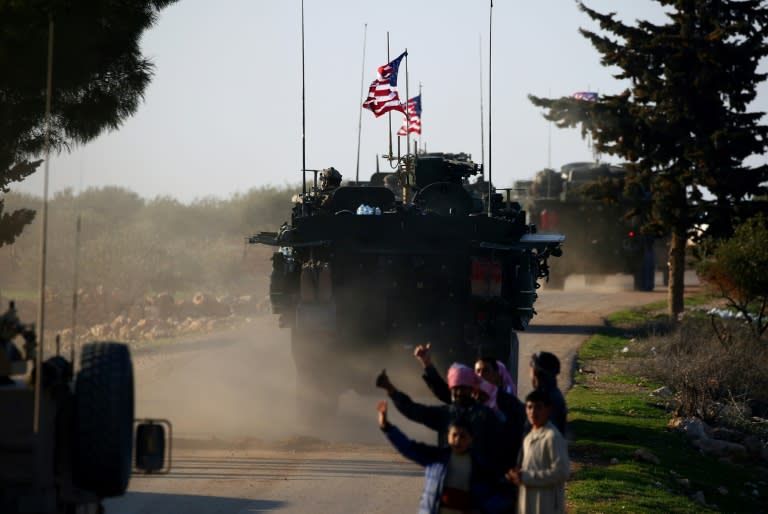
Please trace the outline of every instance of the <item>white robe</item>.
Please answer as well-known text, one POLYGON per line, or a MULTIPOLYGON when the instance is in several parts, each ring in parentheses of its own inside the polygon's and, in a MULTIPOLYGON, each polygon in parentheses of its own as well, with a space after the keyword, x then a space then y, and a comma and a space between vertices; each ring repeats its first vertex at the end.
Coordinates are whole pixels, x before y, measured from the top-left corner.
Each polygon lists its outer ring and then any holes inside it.
POLYGON ((519 495, 519 514, 553 514, 565 512, 565 501, 564 486, 569 474, 569 463, 567 443, 553 423, 549 422, 539 430, 531 430, 524 440, 523 445, 523 460, 521 470, 521 485, 519 495))

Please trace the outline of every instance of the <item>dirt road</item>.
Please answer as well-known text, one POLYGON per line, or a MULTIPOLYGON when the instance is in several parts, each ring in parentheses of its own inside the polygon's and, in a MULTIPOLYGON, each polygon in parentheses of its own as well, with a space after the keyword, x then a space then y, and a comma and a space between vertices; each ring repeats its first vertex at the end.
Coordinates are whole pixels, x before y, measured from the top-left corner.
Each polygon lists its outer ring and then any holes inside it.
MULTIPOLYGON (((175 433, 173 468, 169 476, 133 477, 127 496, 106 501, 107 514, 212 514, 231 514, 264 512, 332 514, 342 513, 415 512, 422 485, 422 469, 398 457, 386 444, 375 423, 375 401, 384 396, 371 388, 371 395, 363 397, 350 392, 343 395, 339 415, 332 425, 304 427, 297 425, 295 413, 295 372, 290 356, 288 331, 278 329, 273 317, 263 317, 238 330, 135 352, 138 416, 171 418, 175 433)), ((628 292, 628 279, 614 277, 601 287, 584 288, 577 277, 570 277, 566 292, 542 291, 536 308, 539 313, 529 331, 520 336, 520 388, 523 395, 530 389, 527 372, 528 355, 543 349, 559 354, 563 362, 562 388, 570 387, 568 371, 579 344, 599 325, 604 314, 630 306, 665 300, 666 290, 644 293, 628 292)), ((411 436, 431 442, 435 435, 393 414, 391 420, 411 436)), ((430 401, 424 389, 413 393, 430 401)), ((420 373, 414 359, 413 374, 420 373)))

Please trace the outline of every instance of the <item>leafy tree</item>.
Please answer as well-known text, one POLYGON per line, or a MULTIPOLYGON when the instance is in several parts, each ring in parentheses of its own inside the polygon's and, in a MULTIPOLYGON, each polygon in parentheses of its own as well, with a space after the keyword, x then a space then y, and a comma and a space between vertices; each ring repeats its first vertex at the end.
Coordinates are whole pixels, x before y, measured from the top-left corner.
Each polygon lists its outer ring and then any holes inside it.
POLYGON ((736 311, 741 313, 754 329, 757 335, 761 335, 768 330, 768 269, 768 222, 764 215, 758 215, 737 226, 732 237, 719 242, 711 257, 703 261, 698 267, 699 274, 702 279, 721 294, 736 311))
POLYGON ((572 98, 549 99, 528 96, 533 103, 548 110, 544 116, 561 127, 580 127, 583 135, 590 134, 598 151, 627 161, 624 195, 636 203, 633 214, 644 215, 646 233, 661 229, 670 235, 670 265, 669 314, 673 321, 683 308, 685 253, 686 242, 702 228, 707 235, 728 236, 743 207, 749 207, 751 195, 765 194, 768 166, 746 167, 745 158, 763 153, 768 145, 768 127, 759 123, 764 113, 747 110, 756 95, 756 86, 767 77, 756 68, 768 52, 768 9, 764 0, 655 0, 667 10, 668 23, 659 25, 642 20, 632 27, 618 20, 615 13, 601 14, 580 3, 580 9, 600 25, 602 33, 579 29, 601 55, 602 65, 620 68, 614 77, 631 82, 629 88, 615 95, 602 95, 596 103, 572 98))
MULTIPOLYGON (((22 180, 37 169, 41 161, 30 160, 43 152, 45 137, 45 108, 49 22, 54 25, 53 91, 50 136, 52 148, 58 151, 92 140, 106 129, 115 129, 136 111, 152 75, 152 63, 140 53, 139 43, 142 33, 154 23, 160 10, 177 0, 0 0, 0 69, 5 70, 0 75, 0 192, 8 193, 10 183, 22 180)), ((0 220, 0 246, 13 241, 35 215, 29 209, 1 215, 0 220)))

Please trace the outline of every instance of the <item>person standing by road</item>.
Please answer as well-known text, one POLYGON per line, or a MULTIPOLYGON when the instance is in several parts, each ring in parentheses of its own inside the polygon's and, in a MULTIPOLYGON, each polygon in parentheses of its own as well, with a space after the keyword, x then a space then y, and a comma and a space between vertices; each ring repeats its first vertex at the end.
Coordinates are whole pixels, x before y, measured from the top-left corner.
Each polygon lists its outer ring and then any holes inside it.
MULTIPOLYGON (((505 379, 506 368, 501 368, 498 361, 492 357, 481 356, 476 360, 474 370, 477 375, 497 387, 496 404, 509 422, 524 424, 525 416, 523 405, 512 392, 511 377, 505 379)), ((448 385, 436 369, 432 360, 431 343, 415 347, 414 355, 422 365, 424 371, 422 377, 426 384, 437 398, 444 403, 451 403, 450 391, 448 385)), ((507 370, 506 376, 510 375, 507 370)))
MULTIPOLYGON (((516 396, 509 392, 509 387, 505 384, 502 373, 495 358, 482 356, 475 361, 474 373, 497 387, 495 399, 496 406, 503 416, 501 451, 507 464, 512 465, 516 463, 518 454, 521 447, 525 420, 524 406, 516 396)), ((445 403, 449 403, 451 399, 448 385, 439 374, 432 361, 431 343, 415 347, 414 355, 422 365, 424 371, 422 377, 427 385, 437 398, 445 403)))
POLYGON ((498 449, 501 433, 501 422, 493 410, 476 402, 473 396, 478 380, 472 369, 464 365, 454 363, 450 368, 448 374, 448 384, 452 401, 449 405, 425 405, 415 402, 406 394, 394 387, 384 369, 376 380, 376 386, 385 390, 399 412, 412 421, 423 424, 438 433, 438 445, 444 447, 447 443, 448 424, 460 417, 467 419, 471 426, 475 449, 491 464, 496 464, 499 468, 499 473, 503 474, 503 463, 498 458, 498 449))
POLYGON ((557 376, 560 372, 560 362, 557 356, 549 352, 542 351, 532 355, 530 362, 530 372, 532 385, 535 390, 539 389, 545 392, 549 395, 551 407, 550 420, 563 436, 566 436, 567 424, 567 407, 565 399, 557 384, 557 376))
POLYGON ((564 486, 569 474, 569 462, 567 444, 564 437, 549 419, 552 409, 550 395, 538 388, 526 396, 526 414, 532 428, 525 438, 522 465, 507 471, 506 478, 519 487, 518 514, 559 514, 565 512, 565 495, 564 486))
POLYGON ((448 446, 442 447, 416 442, 410 439, 387 420, 387 402, 383 400, 378 403, 378 412, 379 426, 394 447, 405 457, 425 467, 425 481, 419 507, 419 514, 472 514, 480 511, 486 495, 488 477, 484 476, 485 470, 480 456, 471 450, 473 439, 470 424, 462 418, 454 419, 449 425, 447 438, 448 446))

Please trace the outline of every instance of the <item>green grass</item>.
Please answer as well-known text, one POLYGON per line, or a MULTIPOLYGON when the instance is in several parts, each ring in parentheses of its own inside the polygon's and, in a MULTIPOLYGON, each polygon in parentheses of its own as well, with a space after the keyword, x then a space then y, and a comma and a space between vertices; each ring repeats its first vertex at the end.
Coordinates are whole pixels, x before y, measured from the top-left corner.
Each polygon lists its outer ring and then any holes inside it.
POLYGON ((2 289, 0 291, 0 295, 7 299, 16 301, 25 300, 37 301, 39 295, 39 291, 31 289, 27 290, 2 289))
MULTIPOLYGON (((767 486, 760 485, 760 497, 754 497, 744 483, 766 480, 765 471, 754 467, 731 465, 700 454, 683 435, 667 430, 670 414, 648 394, 659 386, 629 372, 621 364, 622 360, 635 358, 628 336, 617 335, 617 330, 607 327, 604 333, 595 335, 585 342, 579 352, 579 363, 586 369, 599 369, 596 374, 576 374, 574 386, 567 395, 569 410, 569 426, 574 435, 569 454, 578 467, 568 483, 567 501, 571 513, 631 513, 766 512, 767 486), (660 459, 658 464, 632 458, 637 449, 643 449, 660 459), (712 508, 708 509, 690 498, 699 490, 712 508), (681 478, 688 479, 690 486, 678 483, 681 478), (722 486, 728 490, 724 496, 718 490, 722 486), (625 346, 629 346, 630 352, 620 352, 625 346)), ((651 305, 616 314, 608 319, 627 321, 631 319, 633 325, 656 322, 659 305, 651 305)))
POLYGON ((627 344, 627 340, 625 337, 602 334, 596 334, 583 344, 579 352, 579 360, 582 362, 590 360, 605 359, 609 359, 615 357, 627 344))
MULTIPOLYGON (((610 314, 606 319, 609 325, 614 326, 630 326, 644 324, 651 322, 667 321, 667 300, 663 301, 655 302, 638 307, 610 314)), ((715 297, 708 293, 700 293, 684 297, 684 304, 685 308, 697 307, 710 304, 715 300, 715 297)))

